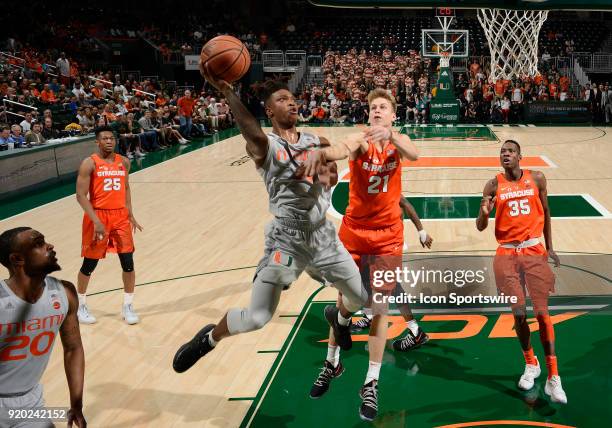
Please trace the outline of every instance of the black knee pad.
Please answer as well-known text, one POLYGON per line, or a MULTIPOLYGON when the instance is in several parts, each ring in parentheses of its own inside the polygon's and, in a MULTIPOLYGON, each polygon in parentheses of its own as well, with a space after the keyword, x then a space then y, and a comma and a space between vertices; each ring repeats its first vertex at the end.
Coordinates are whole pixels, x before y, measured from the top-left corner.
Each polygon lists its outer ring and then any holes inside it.
POLYGON ((96 259, 84 258, 83 261, 82 268, 81 266, 80 272, 84 275, 89 277, 93 273, 99 261, 100 260, 96 259))
POLYGON ((124 272, 133 272, 134 270, 133 253, 119 253, 118 255, 120 260, 121 266, 124 272))

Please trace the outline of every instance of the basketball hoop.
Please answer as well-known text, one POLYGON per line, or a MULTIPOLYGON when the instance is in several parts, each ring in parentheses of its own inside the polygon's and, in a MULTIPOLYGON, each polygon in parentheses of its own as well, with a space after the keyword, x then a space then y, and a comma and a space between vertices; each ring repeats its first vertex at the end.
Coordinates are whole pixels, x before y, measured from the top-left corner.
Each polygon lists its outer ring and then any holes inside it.
POLYGON ((514 78, 528 76, 533 77, 537 74, 538 56, 538 39, 540 30, 548 15, 548 11, 526 10, 478 9, 478 19, 484 30, 489 45, 491 56, 491 77, 494 82, 500 79, 512 80, 514 78))
POLYGON ((447 68, 450 66, 451 52, 446 51, 444 52, 440 52, 440 68, 447 68))

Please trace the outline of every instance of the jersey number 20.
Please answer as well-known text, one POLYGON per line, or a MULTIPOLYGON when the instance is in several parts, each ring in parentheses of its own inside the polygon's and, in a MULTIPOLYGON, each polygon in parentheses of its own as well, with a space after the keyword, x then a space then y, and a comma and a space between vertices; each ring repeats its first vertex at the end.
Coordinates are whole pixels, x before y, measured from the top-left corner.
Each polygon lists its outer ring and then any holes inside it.
POLYGON ((522 199, 520 200, 513 200, 508 202, 510 209, 509 215, 513 217, 520 215, 528 215, 530 212, 530 207, 528 199, 522 199))
POLYGON ((120 190, 121 188, 121 182, 120 178, 105 178, 104 180, 103 191, 120 190))
POLYGON ((381 192, 386 193, 388 189, 389 176, 386 175, 381 178, 380 176, 371 176, 369 180, 370 185, 368 187, 368 193, 373 194, 377 194, 381 192), (384 180, 381 191, 380 186, 384 180))

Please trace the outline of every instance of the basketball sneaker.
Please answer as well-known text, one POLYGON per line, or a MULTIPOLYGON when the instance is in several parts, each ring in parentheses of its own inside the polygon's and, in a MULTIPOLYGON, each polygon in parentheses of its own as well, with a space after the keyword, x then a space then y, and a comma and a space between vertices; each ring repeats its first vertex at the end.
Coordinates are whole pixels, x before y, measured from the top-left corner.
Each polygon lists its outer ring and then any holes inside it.
POLYGON ((344 368, 341 362, 339 362, 337 367, 333 368, 333 364, 326 360, 324 362, 324 366, 321 371, 314 383, 311 389, 310 396, 311 398, 316 399, 320 398, 324 394, 328 391, 331 382, 334 378, 339 377, 343 374, 344 368))
POLYGON ((372 421, 376 418, 378 410, 378 396, 377 381, 373 380, 366 384, 362 387, 360 391, 360 395, 362 402, 359 411, 360 418, 365 421, 372 421))
POLYGON ((566 394, 563 390, 560 377, 557 375, 555 375, 546 381, 545 388, 545 393, 551 397, 551 401, 556 403, 567 404, 567 399, 566 394))
POLYGON ((132 304, 124 304, 122 308, 122 316, 126 323, 130 325, 136 324, 140 321, 139 317, 135 311, 132 304))
POLYGON ((97 320, 89 311, 87 305, 79 305, 77 312, 77 315, 79 323, 84 324, 93 324, 97 322, 97 320))
POLYGON ((406 352, 418 348, 422 345, 428 342, 429 336, 419 327, 416 337, 409 328, 405 337, 398 339, 393 342, 393 348, 397 351, 406 352))
POLYGON ((354 323, 351 323, 350 330, 352 332, 358 332, 365 329, 369 328, 371 325, 371 319, 364 315, 364 317, 358 321, 354 323))
POLYGON ((350 350, 352 346, 352 340, 350 330, 350 325, 344 326, 339 324, 338 319, 339 308, 332 305, 327 305, 324 310, 324 315, 326 319, 333 331, 336 342, 341 349, 345 351, 350 350))
POLYGON ((213 324, 209 324, 199 331, 192 339, 192 340, 182 345, 176 353, 173 360, 173 368, 178 373, 182 373, 190 368, 201 358, 214 349, 210 344, 208 340, 208 333, 214 329, 215 325, 213 324))
MULTIPOLYGON (((518 387, 523 390, 529 390, 533 388, 535 379, 539 377, 541 373, 541 369, 539 363, 535 365, 526 364, 524 373, 520 378, 518 383, 518 387)), ((536 359, 537 362, 537 356, 536 359)))

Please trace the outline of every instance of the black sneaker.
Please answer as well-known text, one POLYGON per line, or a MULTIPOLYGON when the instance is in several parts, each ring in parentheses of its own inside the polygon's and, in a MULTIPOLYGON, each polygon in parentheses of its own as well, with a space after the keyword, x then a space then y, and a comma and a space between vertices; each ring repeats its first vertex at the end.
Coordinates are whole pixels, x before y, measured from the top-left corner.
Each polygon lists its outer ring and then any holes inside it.
POLYGON ((350 350, 352 346, 352 340, 350 330, 350 324, 346 326, 340 325, 338 321, 338 316, 339 308, 332 305, 327 305, 324 310, 324 315, 329 324, 333 331, 336 342, 341 349, 345 351, 350 350))
POLYGON ((330 384, 333 379, 342 375, 344 371, 344 367, 340 361, 335 369, 329 361, 325 360, 324 365, 318 377, 311 388, 310 397, 314 399, 318 399, 319 398, 328 391, 330 384))
POLYGON ((422 345, 428 342, 429 336, 419 327, 416 337, 409 328, 405 337, 398 339, 393 342, 393 348, 397 351, 404 352, 419 348, 422 345))
POLYGON ((362 387, 360 391, 360 395, 362 402, 359 411, 360 418, 365 421, 372 421, 376 418, 378 410, 378 392, 376 380, 372 380, 367 384, 362 387))
POLYGON ((193 366, 197 361, 213 349, 208 340, 207 334, 216 326, 213 324, 207 325, 196 334, 192 340, 182 345, 176 353, 173 360, 173 368, 178 373, 183 373, 193 366))
POLYGON ((372 320, 366 316, 364 314, 364 317, 355 323, 352 323, 350 327, 350 331, 354 333, 354 332, 358 332, 368 328, 371 326, 372 320))

